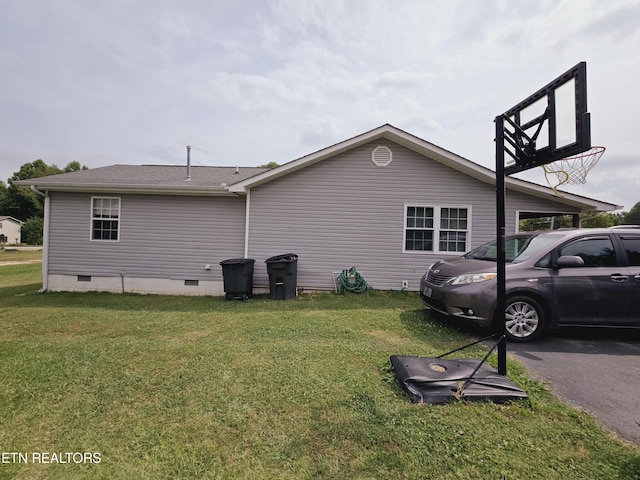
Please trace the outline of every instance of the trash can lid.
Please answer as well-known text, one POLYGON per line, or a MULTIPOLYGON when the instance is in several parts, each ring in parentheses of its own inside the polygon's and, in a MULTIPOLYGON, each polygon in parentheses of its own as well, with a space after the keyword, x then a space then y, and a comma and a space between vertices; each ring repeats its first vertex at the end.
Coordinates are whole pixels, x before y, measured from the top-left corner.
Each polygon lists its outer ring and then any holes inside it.
POLYGON ((220 265, 241 264, 245 264, 254 263, 256 259, 240 258, 236 258, 234 259, 230 259, 224 260, 220 262, 220 265))
POLYGON ((277 255, 269 258, 265 260, 265 263, 282 262, 296 262, 298 258, 298 255, 293 253, 286 253, 288 254, 277 255))

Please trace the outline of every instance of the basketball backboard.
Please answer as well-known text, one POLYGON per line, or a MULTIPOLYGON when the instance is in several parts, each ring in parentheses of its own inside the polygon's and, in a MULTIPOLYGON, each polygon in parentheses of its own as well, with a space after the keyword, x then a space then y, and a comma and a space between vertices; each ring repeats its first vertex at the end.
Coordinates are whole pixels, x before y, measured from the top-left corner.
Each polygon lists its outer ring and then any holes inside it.
POLYGON ((502 120, 505 157, 504 174, 507 175, 523 171, 587 151, 591 148, 590 119, 587 109, 586 70, 586 62, 581 62, 500 116, 502 120))

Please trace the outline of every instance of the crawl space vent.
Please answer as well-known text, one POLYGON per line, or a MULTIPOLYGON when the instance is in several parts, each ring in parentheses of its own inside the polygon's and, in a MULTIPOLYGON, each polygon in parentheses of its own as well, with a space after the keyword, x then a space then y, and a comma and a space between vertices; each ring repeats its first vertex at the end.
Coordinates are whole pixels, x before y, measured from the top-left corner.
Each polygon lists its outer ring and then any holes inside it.
POLYGON ((377 166, 383 167, 389 165, 392 160, 392 151, 388 147, 384 146, 377 146, 372 153, 372 159, 373 163, 377 166))

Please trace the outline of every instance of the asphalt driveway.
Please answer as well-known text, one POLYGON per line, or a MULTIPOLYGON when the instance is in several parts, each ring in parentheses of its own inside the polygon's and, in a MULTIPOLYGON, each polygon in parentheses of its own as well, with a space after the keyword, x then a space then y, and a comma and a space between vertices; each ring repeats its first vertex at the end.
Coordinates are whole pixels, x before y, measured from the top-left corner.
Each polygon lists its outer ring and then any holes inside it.
POLYGON ((549 389, 565 402, 590 413, 606 427, 628 441, 640 445, 640 330, 578 329, 566 329, 548 333, 539 341, 529 344, 508 343, 508 353, 513 355, 547 385, 549 389))

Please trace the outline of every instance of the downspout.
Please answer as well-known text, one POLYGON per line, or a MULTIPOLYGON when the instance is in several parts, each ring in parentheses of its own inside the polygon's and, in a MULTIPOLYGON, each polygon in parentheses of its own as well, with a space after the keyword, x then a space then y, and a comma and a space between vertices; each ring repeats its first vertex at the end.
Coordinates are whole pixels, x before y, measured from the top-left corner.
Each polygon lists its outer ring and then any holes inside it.
POLYGON ((44 197, 44 211, 43 234, 43 245, 42 268, 43 283, 41 291, 47 291, 48 287, 48 260, 49 244, 50 222, 50 198, 47 192, 43 192, 38 190, 35 185, 31 185, 30 187, 32 191, 41 196, 44 197))
POLYGON ((250 215, 250 200, 251 190, 249 189, 246 196, 245 225, 245 231, 244 258, 248 258, 249 242, 250 215))

